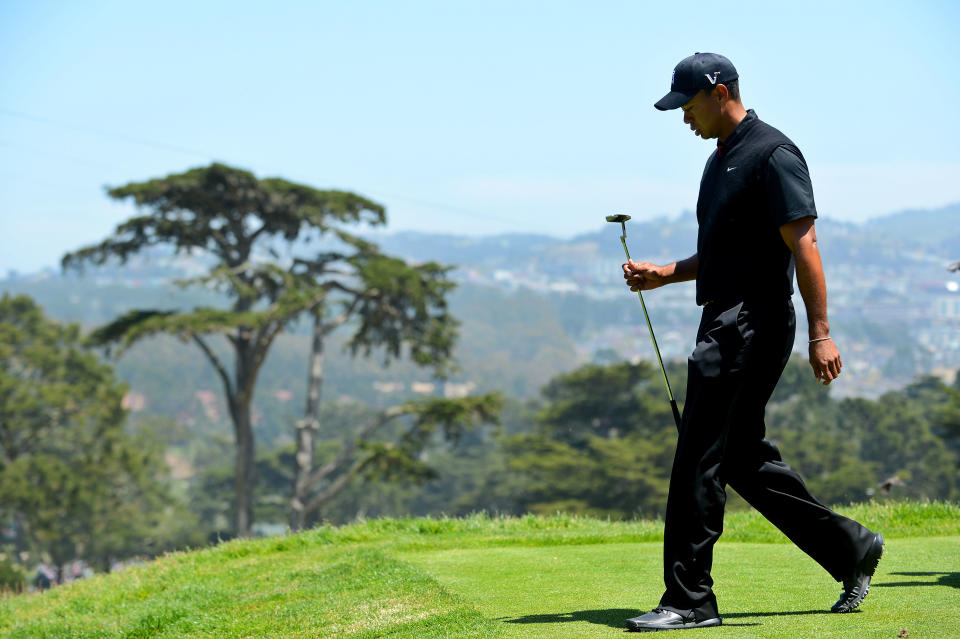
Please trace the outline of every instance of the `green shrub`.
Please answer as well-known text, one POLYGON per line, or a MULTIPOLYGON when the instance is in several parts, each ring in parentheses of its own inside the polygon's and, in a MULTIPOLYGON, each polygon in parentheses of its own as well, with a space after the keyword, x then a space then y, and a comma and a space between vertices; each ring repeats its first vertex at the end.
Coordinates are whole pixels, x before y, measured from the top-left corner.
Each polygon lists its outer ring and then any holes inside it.
POLYGON ((0 592, 9 591, 19 592, 23 591, 25 584, 26 576, 19 567, 5 560, 0 560, 0 592))

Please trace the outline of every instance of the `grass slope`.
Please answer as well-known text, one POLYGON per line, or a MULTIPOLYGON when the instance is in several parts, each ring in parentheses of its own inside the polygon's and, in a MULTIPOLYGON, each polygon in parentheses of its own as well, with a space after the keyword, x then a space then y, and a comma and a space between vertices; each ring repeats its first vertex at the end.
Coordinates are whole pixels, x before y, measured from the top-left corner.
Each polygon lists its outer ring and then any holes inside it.
MULTIPOLYGON (((558 515, 554 517, 374 520, 340 528, 326 527, 287 537, 229 542, 215 548, 168 555, 149 564, 77 582, 44 593, 0 598, 0 637, 22 638, 273 637, 281 639, 308 637, 366 638, 383 637, 613 637, 623 633, 623 619, 653 606, 660 595, 661 522, 613 522, 558 515)), ((701 631, 719 637, 894 637, 905 627, 912 637, 960 637, 960 505, 900 503, 854 507, 841 510, 888 537, 888 548, 862 612, 844 617, 825 613, 840 589, 822 570, 787 542, 767 522, 753 512, 730 513, 717 551, 714 571, 725 627, 701 631)))
POLYGON ((215 638, 232 637, 312 638, 317 637, 381 637, 386 629, 395 637, 492 637, 492 623, 443 589, 427 574, 374 548, 307 543, 303 537, 290 537, 277 541, 248 541, 227 544, 214 550, 173 555, 146 565, 56 588, 41 595, 19 596, 0 602, 0 637, 31 639, 120 637, 127 639, 181 637, 215 638))

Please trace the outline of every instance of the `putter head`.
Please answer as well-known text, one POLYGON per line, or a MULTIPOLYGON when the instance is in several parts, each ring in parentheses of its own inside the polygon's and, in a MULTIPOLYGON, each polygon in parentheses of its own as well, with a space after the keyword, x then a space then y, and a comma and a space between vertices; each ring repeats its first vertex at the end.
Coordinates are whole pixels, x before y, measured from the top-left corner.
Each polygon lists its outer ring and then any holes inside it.
POLYGON ((621 223, 622 234, 621 239, 625 242, 626 234, 625 222, 631 219, 631 216, 624 214, 618 214, 614 215, 610 215, 605 217, 607 222, 616 223, 621 223))

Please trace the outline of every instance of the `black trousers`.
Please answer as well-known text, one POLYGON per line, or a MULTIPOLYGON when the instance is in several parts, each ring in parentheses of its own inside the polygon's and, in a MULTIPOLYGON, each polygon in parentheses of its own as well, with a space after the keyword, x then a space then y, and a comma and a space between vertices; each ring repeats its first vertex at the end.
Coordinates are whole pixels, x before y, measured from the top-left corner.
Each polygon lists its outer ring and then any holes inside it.
POLYGON ((686 616, 703 620, 719 616, 711 575, 713 547, 722 531, 727 484, 839 581, 851 576, 858 561, 867 553, 873 534, 858 523, 835 513, 813 497, 798 474, 782 461, 778 448, 765 438, 764 409, 787 363, 794 341, 796 320, 791 300, 783 301, 712 303, 705 307, 698 332, 696 346, 688 362, 688 386, 670 485, 665 522, 664 561, 665 592, 659 606, 686 616))

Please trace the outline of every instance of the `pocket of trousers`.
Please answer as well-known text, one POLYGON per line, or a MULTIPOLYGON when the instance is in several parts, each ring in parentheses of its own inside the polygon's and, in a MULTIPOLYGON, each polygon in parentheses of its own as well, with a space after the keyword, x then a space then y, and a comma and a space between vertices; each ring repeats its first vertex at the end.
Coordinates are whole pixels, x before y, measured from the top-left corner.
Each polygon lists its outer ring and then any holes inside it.
POLYGON ((704 377, 716 377, 737 371, 743 362, 746 341, 740 327, 740 316, 743 306, 741 302, 717 314, 710 322, 702 333, 688 362, 704 377))

